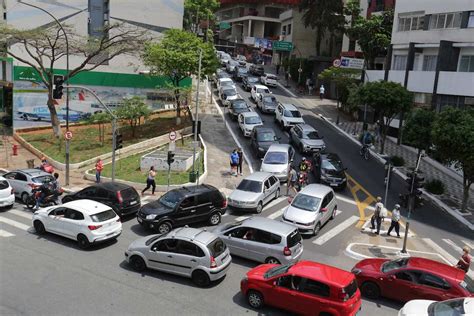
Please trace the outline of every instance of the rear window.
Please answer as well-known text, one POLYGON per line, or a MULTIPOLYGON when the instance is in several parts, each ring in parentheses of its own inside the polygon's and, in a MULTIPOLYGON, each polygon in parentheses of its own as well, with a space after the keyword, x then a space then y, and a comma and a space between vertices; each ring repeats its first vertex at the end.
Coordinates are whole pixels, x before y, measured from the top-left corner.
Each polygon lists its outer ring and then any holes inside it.
POLYGON ((226 244, 219 238, 217 238, 207 245, 207 247, 210 252, 211 256, 212 256, 215 258, 221 255, 226 249, 226 244))
POLYGON ((349 285, 344 288, 344 293, 348 294, 350 298, 357 292, 357 284, 355 278, 349 285))
POLYGON ((5 180, 1 180, 0 183, 0 189, 7 189, 9 187, 9 183, 5 180))
POLYGON ((296 228, 287 238, 287 247, 291 248, 301 242, 302 238, 298 230, 296 228))
POLYGON ((90 216, 93 222, 101 222, 109 220, 115 218, 116 214, 113 210, 110 209, 105 211, 91 215, 90 216))
POLYGON ((35 183, 41 183, 54 181, 54 178, 52 176, 48 175, 42 175, 44 176, 40 176, 32 178, 32 181, 35 183))
POLYGON ((128 200, 135 199, 138 195, 138 194, 134 188, 128 188, 121 191, 121 195, 124 200, 128 200))

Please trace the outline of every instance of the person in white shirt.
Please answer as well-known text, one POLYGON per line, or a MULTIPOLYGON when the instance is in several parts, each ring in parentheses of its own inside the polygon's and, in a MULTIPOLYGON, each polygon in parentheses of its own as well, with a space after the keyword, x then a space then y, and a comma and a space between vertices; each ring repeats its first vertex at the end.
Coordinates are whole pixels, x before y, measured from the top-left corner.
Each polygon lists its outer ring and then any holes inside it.
POLYGON ((377 229, 376 235, 377 233, 377 236, 380 232, 380 230, 382 219, 382 214, 384 206, 382 202, 380 201, 382 201, 381 197, 377 197, 377 202, 375 205, 375 210, 373 215, 371 219, 371 228, 372 230, 377 229), (377 227, 374 226, 377 225, 377 227))
POLYGON ((320 100, 323 100, 324 99, 325 89, 324 85, 321 85, 320 88, 320 100))
POLYGON ((396 204, 394 209, 392 212, 391 220, 391 224, 389 229, 387 233, 388 236, 392 236, 390 234, 393 228, 394 228, 398 238, 399 237, 400 239, 400 235, 399 232, 400 226, 399 222, 401 217, 400 212, 400 205, 398 204, 396 204))

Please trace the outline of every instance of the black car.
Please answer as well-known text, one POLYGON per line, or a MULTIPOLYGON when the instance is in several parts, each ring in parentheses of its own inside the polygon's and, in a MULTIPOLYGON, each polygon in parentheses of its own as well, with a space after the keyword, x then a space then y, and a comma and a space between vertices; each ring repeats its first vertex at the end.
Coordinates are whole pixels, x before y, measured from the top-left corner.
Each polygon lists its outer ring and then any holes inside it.
POLYGON ((144 205, 137 214, 137 220, 143 227, 156 230, 162 234, 168 233, 174 227, 200 222, 208 221, 210 225, 216 225, 220 223, 222 214, 226 213, 227 202, 226 198, 217 188, 204 184, 203 185, 184 187, 172 190, 168 192, 157 200, 144 205))
POLYGON ((141 203, 139 194, 134 188, 128 185, 116 182, 104 182, 87 187, 77 192, 66 195, 62 199, 62 203, 66 203, 74 200, 85 199, 93 200, 109 206, 120 216, 124 216, 134 214, 139 210, 141 203))
POLYGON ((264 157, 264 156, 268 149, 272 144, 278 144, 281 138, 276 136, 275 131, 271 128, 259 126, 254 128, 251 134, 251 145, 253 149, 254 149, 256 153, 258 158, 264 157))
POLYGON ((245 77, 248 75, 248 71, 247 68, 238 66, 240 67, 237 67, 234 72, 233 77, 235 80, 236 81, 242 81, 244 77, 245 77))
POLYGON ((331 153, 315 153, 313 156, 313 172, 318 182, 322 183, 335 188, 336 189, 344 189, 347 184, 347 180, 345 172, 346 168, 345 169, 340 159, 337 154, 331 153))
POLYGON ((216 72, 215 76, 213 78, 214 84, 217 85, 217 81, 222 78, 230 78, 230 77, 224 70, 218 69, 216 72))
POLYGON ((249 106, 245 100, 243 99, 238 99, 234 100, 231 100, 228 108, 229 114, 233 120, 237 120, 238 115, 241 113, 245 112, 249 112, 251 111, 249 106))
POLYGON ((242 79, 242 86, 245 91, 250 91, 255 84, 259 84, 259 78, 257 77, 251 76, 247 76, 242 79))
POLYGON ((251 74, 256 76, 260 76, 264 75, 264 67, 262 65, 258 65, 252 64, 249 69, 249 71, 251 74))

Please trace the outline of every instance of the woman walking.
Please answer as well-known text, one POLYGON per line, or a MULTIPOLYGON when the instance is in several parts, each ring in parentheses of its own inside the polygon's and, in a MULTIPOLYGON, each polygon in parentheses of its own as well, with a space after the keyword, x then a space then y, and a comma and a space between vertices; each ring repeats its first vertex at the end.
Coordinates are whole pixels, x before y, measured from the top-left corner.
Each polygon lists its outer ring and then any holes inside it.
POLYGON ((152 195, 155 195, 156 184, 155 181, 156 171, 154 170, 154 166, 151 166, 149 171, 148 174, 146 182, 146 188, 142 190, 142 196, 143 196, 145 191, 152 187, 152 195))
POLYGON ((101 177, 101 173, 103 169, 103 163, 101 159, 99 159, 101 158, 97 159, 95 166, 96 172, 96 183, 100 183, 101 177))
POLYGON ((230 157, 231 175, 236 176, 237 176, 237 167, 239 163, 239 157, 236 149, 234 149, 231 154, 230 157))

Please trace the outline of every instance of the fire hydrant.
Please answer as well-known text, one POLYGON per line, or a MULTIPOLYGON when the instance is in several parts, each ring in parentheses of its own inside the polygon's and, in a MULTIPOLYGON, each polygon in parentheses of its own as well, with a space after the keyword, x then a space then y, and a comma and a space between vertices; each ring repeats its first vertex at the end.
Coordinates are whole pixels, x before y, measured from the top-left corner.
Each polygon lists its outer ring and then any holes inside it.
POLYGON ((18 154, 18 150, 19 146, 17 144, 13 144, 12 146, 13 156, 17 156, 18 154))

